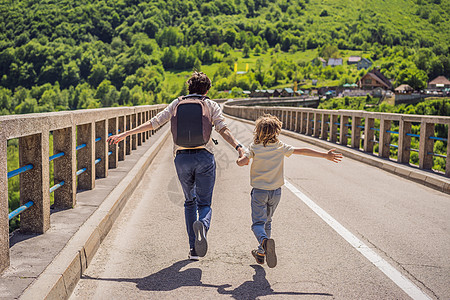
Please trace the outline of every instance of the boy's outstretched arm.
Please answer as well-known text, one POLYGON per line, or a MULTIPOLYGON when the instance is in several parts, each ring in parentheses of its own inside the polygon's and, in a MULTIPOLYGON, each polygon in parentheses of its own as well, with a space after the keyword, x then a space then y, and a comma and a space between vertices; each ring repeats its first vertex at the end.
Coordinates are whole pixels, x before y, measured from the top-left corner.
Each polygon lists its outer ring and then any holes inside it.
POLYGON ((250 160, 247 156, 245 156, 245 155, 237 159, 236 163, 240 166, 248 165, 250 160))
POLYGON ((317 151, 313 149, 307 148, 295 148, 293 154, 306 155, 306 156, 321 157, 336 163, 340 162, 342 160, 343 156, 341 153, 337 153, 333 152, 337 149, 332 149, 326 152, 317 151))

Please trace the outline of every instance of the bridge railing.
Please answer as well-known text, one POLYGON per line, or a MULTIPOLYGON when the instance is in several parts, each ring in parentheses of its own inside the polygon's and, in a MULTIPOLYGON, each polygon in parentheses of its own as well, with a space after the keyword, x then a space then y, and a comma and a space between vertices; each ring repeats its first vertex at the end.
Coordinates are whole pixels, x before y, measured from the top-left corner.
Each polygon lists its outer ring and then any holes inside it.
POLYGON ((414 115, 345 110, 326 110, 307 108, 254 106, 254 107, 234 105, 231 101, 224 104, 224 112, 230 115, 250 120, 255 120, 266 112, 278 117, 284 123, 282 128, 360 150, 373 155, 376 143, 378 146, 378 157, 392 158, 391 148, 397 149, 397 162, 402 163, 410 163, 411 152, 418 152, 419 168, 431 170, 433 166, 433 157, 436 156, 445 159, 445 169, 444 176, 450 177, 450 148, 447 143, 450 138, 450 117, 414 115), (440 141, 447 145, 446 154, 434 153, 434 141, 440 141), (440 126, 446 128, 446 137, 437 137, 435 127, 440 126), (419 148, 412 148, 411 138, 418 139, 419 148), (420 125, 419 133, 413 132, 413 125, 420 125), (391 143, 396 135, 397 144, 391 143), (391 128, 398 126, 398 131, 391 128))
POLYGON ((10 261, 9 250, 9 220, 20 213, 20 225, 21 231, 33 233, 45 233, 50 227, 50 194, 54 193, 54 207, 62 209, 73 208, 76 203, 76 190, 90 190, 95 188, 95 178, 104 178, 108 176, 108 169, 116 168, 121 161, 141 144, 151 137, 154 131, 148 131, 130 136, 116 145, 107 145, 107 137, 134 128, 147 121, 167 106, 165 105, 144 106, 82 110, 77 111, 19 115, 0 116, 0 272, 8 266, 10 261), (20 197, 20 207, 9 214, 8 201, 8 179, 19 175, 20 197), (19 163, 20 169, 7 172, 7 140, 18 138, 19 163), (50 164, 53 160, 54 185, 50 188, 50 164), (53 138, 53 153, 50 157, 50 134, 53 138))

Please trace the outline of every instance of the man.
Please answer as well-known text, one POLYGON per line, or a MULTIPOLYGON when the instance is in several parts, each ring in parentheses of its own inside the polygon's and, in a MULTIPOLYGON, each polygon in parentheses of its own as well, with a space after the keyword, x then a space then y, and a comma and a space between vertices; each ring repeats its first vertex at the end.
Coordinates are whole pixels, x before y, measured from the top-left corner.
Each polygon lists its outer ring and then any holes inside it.
MULTIPOLYGON (((129 131, 111 137, 107 140, 112 144, 116 144, 130 135, 158 128, 170 120, 172 121, 172 133, 174 137, 174 145, 173 150, 175 158, 174 162, 179 180, 181 184, 185 198, 185 217, 190 249, 188 259, 195 260, 206 255, 207 249, 206 234, 210 227, 211 217, 211 204, 216 172, 216 165, 213 152, 214 145, 209 136, 205 144, 197 146, 180 146, 177 142, 173 128, 175 123, 172 119, 175 115, 180 114, 178 108, 185 99, 199 99, 206 108, 207 116, 218 133, 234 148, 238 151, 239 157, 243 156, 244 151, 242 147, 233 136, 231 132, 227 127, 220 106, 215 102, 206 97, 211 85, 211 81, 203 72, 194 72, 187 82, 189 95, 176 99, 149 121, 129 131)), ((203 122, 199 120, 193 122, 203 122)))

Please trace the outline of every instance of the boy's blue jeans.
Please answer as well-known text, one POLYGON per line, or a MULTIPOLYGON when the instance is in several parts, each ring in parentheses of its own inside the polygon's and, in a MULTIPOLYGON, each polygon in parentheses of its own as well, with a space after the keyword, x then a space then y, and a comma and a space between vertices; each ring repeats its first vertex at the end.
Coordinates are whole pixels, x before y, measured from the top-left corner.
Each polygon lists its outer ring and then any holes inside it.
POLYGON ((178 153, 174 160, 177 173, 185 198, 185 219, 190 248, 193 249, 195 242, 195 236, 193 228, 193 224, 196 220, 200 220, 208 231, 210 227, 211 215, 211 204, 216 172, 216 165, 213 154, 205 150, 199 151, 190 151, 186 153, 178 153))
POLYGON ((271 237, 271 229, 272 217, 277 206, 281 198, 281 188, 273 190, 265 190, 253 188, 251 192, 251 199, 252 221, 252 230, 255 236, 259 243, 258 253, 265 253, 261 245, 262 241, 271 237))

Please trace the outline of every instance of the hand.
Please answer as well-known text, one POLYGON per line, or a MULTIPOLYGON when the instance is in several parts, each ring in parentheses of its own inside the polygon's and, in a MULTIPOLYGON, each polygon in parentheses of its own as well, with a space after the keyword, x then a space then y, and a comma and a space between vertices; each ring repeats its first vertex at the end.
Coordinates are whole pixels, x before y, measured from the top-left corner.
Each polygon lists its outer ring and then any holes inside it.
POLYGON ((341 153, 337 153, 333 152, 337 149, 332 149, 328 151, 325 157, 326 159, 336 163, 338 163, 342 160, 343 156, 341 153))
POLYGON ((125 132, 123 133, 111 136, 107 139, 107 142, 110 144, 108 145, 116 144, 125 139, 127 136, 128 135, 127 132, 125 132))
POLYGON ((245 152, 245 151, 242 146, 238 148, 239 158, 243 157, 245 152))

